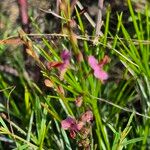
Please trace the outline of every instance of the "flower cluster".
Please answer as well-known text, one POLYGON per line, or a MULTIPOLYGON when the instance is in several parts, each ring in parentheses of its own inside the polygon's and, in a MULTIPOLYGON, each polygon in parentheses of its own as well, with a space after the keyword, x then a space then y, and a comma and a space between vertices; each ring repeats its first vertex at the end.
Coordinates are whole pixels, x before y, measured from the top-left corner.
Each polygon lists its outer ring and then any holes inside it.
POLYGON ((68 117, 64 120, 62 120, 61 125, 64 130, 69 130, 70 134, 70 137, 74 139, 77 135, 78 132, 78 136, 79 134, 81 138, 81 135, 83 139, 83 136, 85 140, 88 136, 90 132, 90 128, 89 127, 91 124, 93 120, 93 115, 92 111, 89 110, 87 111, 81 115, 81 116, 78 120, 74 118, 70 117, 68 117))

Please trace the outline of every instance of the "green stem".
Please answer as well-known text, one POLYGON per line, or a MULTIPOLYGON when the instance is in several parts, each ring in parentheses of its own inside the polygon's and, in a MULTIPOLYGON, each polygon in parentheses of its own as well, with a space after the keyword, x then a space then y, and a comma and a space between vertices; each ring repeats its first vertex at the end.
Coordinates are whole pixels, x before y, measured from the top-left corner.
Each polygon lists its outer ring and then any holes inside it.
POLYGON ((99 147, 101 150, 102 148, 105 149, 110 150, 110 148, 107 136, 105 131, 104 130, 104 126, 102 122, 102 121, 98 108, 97 104, 97 100, 92 100, 95 102, 92 103, 93 111, 95 118, 97 129, 96 131, 98 139, 99 147))

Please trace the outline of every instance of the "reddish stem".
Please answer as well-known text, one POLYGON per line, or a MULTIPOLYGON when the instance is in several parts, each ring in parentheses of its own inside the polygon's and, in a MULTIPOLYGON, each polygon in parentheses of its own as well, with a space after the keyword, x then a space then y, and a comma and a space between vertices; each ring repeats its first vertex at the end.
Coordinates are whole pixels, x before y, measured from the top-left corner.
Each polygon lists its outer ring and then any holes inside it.
POLYGON ((20 13, 21 21, 23 28, 25 31, 26 32, 30 31, 29 30, 28 26, 29 22, 28 13, 28 5, 27 0, 18 0, 19 7, 20 13))

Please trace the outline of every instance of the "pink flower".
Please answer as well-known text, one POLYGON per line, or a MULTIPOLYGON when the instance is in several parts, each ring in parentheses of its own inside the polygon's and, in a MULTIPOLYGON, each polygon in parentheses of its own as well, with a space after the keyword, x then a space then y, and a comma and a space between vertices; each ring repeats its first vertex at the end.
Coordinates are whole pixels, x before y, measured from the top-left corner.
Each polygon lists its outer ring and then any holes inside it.
POLYGON ((74 139, 76 136, 76 132, 78 132, 82 127, 82 125, 77 123, 77 121, 73 118, 69 117, 67 118, 61 122, 61 125, 64 130, 69 130, 70 132, 70 137, 74 139))
POLYGON ((90 123, 93 119, 93 115, 92 111, 89 110, 85 112, 81 117, 81 121, 85 123, 88 122, 86 123, 90 123))
POLYGON ((107 63, 108 63, 108 56, 105 56, 103 60, 99 63, 98 62, 94 56, 89 56, 88 58, 88 62, 90 66, 94 71, 94 76, 100 80, 101 80, 103 84, 104 80, 107 80, 108 78, 108 74, 103 70, 103 66, 107 63))
POLYGON ((63 80, 64 75, 69 67, 70 63, 71 53, 67 50, 63 50, 60 55, 60 56, 62 60, 63 61, 55 61, 49 62, 47 63, 47 67, 50 71, 52 68, 57 68, 59 70, 60 74, 60 80, 63 80))
POLYGON ((87 135, 89 132, 87 134, 85 132, 84 133, 82 132, 86 129, 85 127, 87 124, 88 122, 88 126, 90 124, 93 119, 93 115, 92 111, 88 110, 90 111, 87 111, 83 114, 82 114, 81 118, 77 120, 71 117, 67 117, 66 119, 61 121, 61 127, 65 130, 69 130, 70 136, 70 137, 74 139, 75 138, 77 133, 81 134, 81 133, 84 134, 85 136, 85 133, 87 135))
POLYGON ((58 67, 60 72, 60 79, 62 80, 64 76, 64 75, 69 67, 70 63, 71 53, 69 51, 65 50, 63 50, 61 54, 61 56, 63 63, 58 67))

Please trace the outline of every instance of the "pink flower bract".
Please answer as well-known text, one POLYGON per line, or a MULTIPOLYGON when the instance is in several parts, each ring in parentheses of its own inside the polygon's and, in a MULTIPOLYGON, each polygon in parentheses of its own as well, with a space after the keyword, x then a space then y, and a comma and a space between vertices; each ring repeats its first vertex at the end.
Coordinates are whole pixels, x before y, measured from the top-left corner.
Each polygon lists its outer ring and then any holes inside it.
POLYGON ((88 122, 88 123, 92 121, 93 119, 93 115, 92 111, 89 110, 85 112, 81 117, 81 121, 84 122, 88 122))
POLYGON ((81 107, 81 106, 83 102, 83 97, 82 96, 78 96, 75 101, 75 103, 77 107, 81 107))

